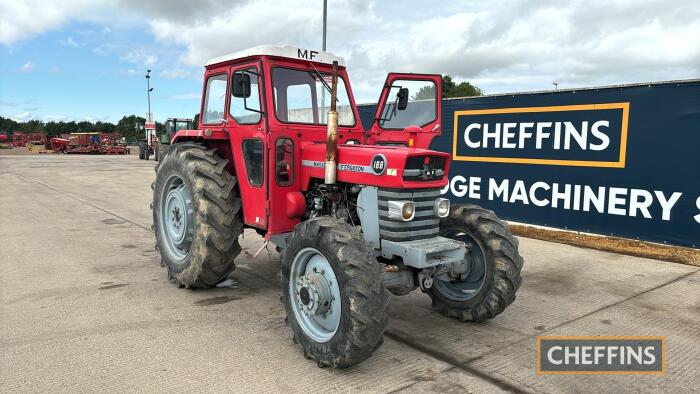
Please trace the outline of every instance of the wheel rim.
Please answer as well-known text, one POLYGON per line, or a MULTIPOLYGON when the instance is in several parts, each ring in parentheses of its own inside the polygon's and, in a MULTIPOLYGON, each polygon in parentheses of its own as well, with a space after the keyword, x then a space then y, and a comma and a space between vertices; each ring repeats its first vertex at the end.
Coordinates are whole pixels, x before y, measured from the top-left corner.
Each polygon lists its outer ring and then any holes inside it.
POLYGON ((463 242, 466 246, 467 250, 464 257, 464 260, 468 268, 468 273, 464 279, 444 280, 436 278, 433 284, 442 294, 455 301, 467 301, 472 299, 478 295, 484 284, 487 272, 486 267, 486 257, 482 246, 474 236, 468 232, 458 229, 451 229, 442 233, 441 236, 463 242))
POLYGON ((173 174, 166 179, 161 195, 160 208, 160 224, 166 247, 168 252, 178 260, 182 260, 186 258, 189 253, 192 241, 193 227, 193 212, 192 195, 190 189, 180 176, 173 174))
POLYGON ((289 298, 296 320, 306 335, 315 341, 321 343, 328 342, 337 332, 341 316, 341 305, 340 290, 337 279, 331 265, 325 256, 315 248, 307 247, 297 253, 291 265, 289 280, 289 298))

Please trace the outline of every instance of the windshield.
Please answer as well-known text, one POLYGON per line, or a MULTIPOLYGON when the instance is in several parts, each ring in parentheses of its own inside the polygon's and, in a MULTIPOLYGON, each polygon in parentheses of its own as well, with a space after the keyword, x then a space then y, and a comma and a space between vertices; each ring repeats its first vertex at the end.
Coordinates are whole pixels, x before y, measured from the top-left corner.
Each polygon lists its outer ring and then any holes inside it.
POLYGON ((404 80, 398 79, 392 83, 379 120, 379 126, 385 129, 402 129, 413 125, 423 127, 436 119, 436 88, 434 82, 425 80, 404 80), (406 109, 400 111, 397 107, 398 99, 397 95, 402 87, 408 90, 408 101, 406 109))
MULTIPOLYGON (((327 124, 327 113, 330 108, 330 93, 314 70, 299 70, 283 68, 273 68, 272 77, 275 100, 275 112, 278 119, 283 122, 323 125, 327 124)), ((340 126, 355 126, 354 112, 351 106, 344 79, 338 77, 338 83, 336 109, 338 113, 338 122, 340 126)), ((326 83, 330 86, 332 77, 330 73, 320 73, 326 83)))
POLYGON ((191 128, 189 122, 187 121, 180 121, 172 122, 174 121, 169 121, 167 122, 166 123, 166 131, 169 133, 174 133, 181 130, 187 130, 191 128))

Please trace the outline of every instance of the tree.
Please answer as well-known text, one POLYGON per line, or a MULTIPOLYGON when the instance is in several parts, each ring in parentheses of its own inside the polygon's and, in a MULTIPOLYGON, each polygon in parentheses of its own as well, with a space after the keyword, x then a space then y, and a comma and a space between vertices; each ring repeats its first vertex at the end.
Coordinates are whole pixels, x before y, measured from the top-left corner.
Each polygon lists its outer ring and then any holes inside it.
POLYGON ((144 126, 145 122, 145 118, 133 115, 122 117, 118 122, 115 129, 127 138, 125 139, 129 142, 133 142, 145 138, 145 131, 144 126))
POLYGON ((443 98, 461 97, 480 96, 484 94, 483 90, 473 85, 469 81, 464 81, 458 84, 452 81, 452 77, 448 75, 442 76, 442 84, 443 98))
POLYGON ((19 123, 13 120, 8 118, 0 117, 0 132, 6 132, 10 134, 15 130, 19 130, 19 123))
MULTIPOLYGON (((442 76, 442 97, 445 98, 461 97, 480 96, 484 94, 483 90, 466 81, 464 81, 458 84, 452 81, 452 77, 448 75, 442 76)), ((435 97, 434 90, 434 86, 428 85, 420 89, 412 98, 412 100, 430 99, 435 97)))
POLYGON ((194 115, 193 122, 193 129, 197 129, 198 128, 199 118, 199 113, 198 113, 194 115))
MULTIPOLYGON (((435 87, 432 83, 421 88, 411 99, 412 100, 427 100, 434 99, 435 97, 435 87)), ((443 91, 444 93, 444 88, 443 91)))

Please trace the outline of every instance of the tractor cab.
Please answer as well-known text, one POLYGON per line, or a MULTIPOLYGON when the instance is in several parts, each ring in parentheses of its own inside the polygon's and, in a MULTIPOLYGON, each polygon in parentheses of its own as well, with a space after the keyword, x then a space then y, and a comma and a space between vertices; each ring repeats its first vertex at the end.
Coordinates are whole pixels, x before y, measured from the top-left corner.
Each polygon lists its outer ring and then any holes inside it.
POLYGON ((213 59, 206 64, 199 130, 182 130, 175 134, 174 141, 202 139, 227 148, 230 170, 238 174, 238 185, 243 203, 243 218, 246 225, 257 229, 268 237, 288 233, 302 220, 312 213, 307 207, 307 191, 323 178, 333 65, 337 63, 337 88, 335 105, 337 110, 338 181, 405 188, 407 182, 418 188, 435 188, 444 186, 449 154, 423 151, 440 132, 441 108, 440 104, 441 76, 435 75, 390 73, 383 86, 378 107, 371 129, 366 132, 361 123, 344 60, 329 53, 284 46, 261 46, 213 59), (442 176, 433 179, 420 176, 425 162, 442 176))
POLYGON ((384 83, 371 127, 367 131, 361 124, 344 60, 330 53, 283 46, 260 46, 210 60, 205 67, 199 128, 176 131, 156 170, 152 207, 157 246, 170 279, 184 287, 212 287, 224 281, 235 267, 235 259, 242 249, 238 241, 245 228, 253 229, 266 239, 258 251, 249 255, 254 259, 271 241, 281 253, 282 300, 296 341, 321 367, 349 367, 367 358, 380 346, 387 319, 388 294, 405 295, 419 287, 432 298, 434 308, 447 316, 465 320, 479 321, 494 317, 516 298, 522 264, 515 239, 494 213, 474 205, 454 206, 439 193, 447 184, 450 154, 428 150, 431 141, 441 133, 441 79, 440 75, 390 73, 384 83))
POLYGON ((159 133, 158 138, 159 143, 164 144, 170 144, 172 138, 177 131, 184 130, 191 130, 193 127, 193 120, 184 118, 168 118, 165 123, 163 131, 159 133))
POLYGON ((181 130, 191 130, 193 127, 193 120, 184 118, 168 118, 165 123, 163 128, 156 129, 156 140, 154 143, 154 149, 155 161, 159 161, 166 151, 176 133, 181 130))

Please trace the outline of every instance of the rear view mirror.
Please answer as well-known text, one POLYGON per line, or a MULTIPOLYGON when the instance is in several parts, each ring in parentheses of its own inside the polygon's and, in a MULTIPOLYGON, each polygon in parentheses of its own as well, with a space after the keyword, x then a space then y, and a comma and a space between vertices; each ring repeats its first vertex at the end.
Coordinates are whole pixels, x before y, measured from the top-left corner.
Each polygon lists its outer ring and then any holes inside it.
POLYGON ((400 110, 404 110, 407 108, 409 96, 409 92, 408 88, 400 88, 398 93, 397 94, 397 109, 400 110))
POLYGON ((232 91, 232 96, 239 98, 246 98, 250 97, 251 93, 251 84, 250 75, 246 73, 241 72, 233 74, 232 91))

